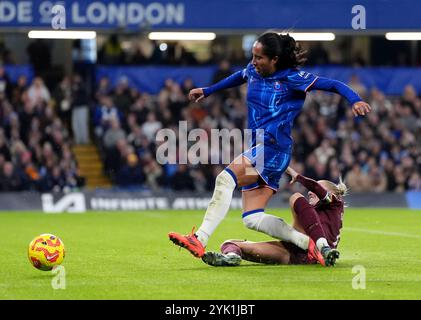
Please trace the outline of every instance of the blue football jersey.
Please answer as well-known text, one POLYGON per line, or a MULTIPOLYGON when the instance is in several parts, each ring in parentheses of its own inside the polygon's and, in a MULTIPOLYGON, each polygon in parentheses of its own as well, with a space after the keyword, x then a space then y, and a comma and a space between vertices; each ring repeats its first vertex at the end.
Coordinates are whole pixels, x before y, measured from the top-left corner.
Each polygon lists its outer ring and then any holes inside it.
POLYGON ((291 133, 293 122, 296 117, 300 112, 304 103, 306 92, 312 90, 320 90, 337 93, 344 97, 351 105, 362 100, 360 96, 348 86, 339 81, 316 76, 310 73, 293 68, 281 70, 277 71, 269 76, 263 77, 256 72, 252 64, 250 62, 245 69, 236 72, 230 76, 209 87, 203 88, 203 93, 205 98, 214 92, 224 89, 238 86, 247 82, 248 86, 247 100, 248 110, 248 127, 252 133, 248 132, 248 136, 249 148, 261 143, 270 143, 273 147, 286 152, 290 152, 292 145, 291 133))
MULTIPOLYGON (((317 79, 315 75, 296 69, 287 69, 278 71, 267 77, 263 77, 256 72, 251 63, 246 68, 242 70, 242 76, 248 85, 247 99, 248 109, 248 128, 254 131, 258 129, 264 129, 264 138, 266 143, 268 139, 273 143, 277 144, 279 148, 287 152, 291 151, 292 142, 291 133, 293 122, 296 117, 300 112, 304 103, 306 92, 317 79)), ((251 143, 253 145, 262 141, 260 137, 253 136, 251 143)))

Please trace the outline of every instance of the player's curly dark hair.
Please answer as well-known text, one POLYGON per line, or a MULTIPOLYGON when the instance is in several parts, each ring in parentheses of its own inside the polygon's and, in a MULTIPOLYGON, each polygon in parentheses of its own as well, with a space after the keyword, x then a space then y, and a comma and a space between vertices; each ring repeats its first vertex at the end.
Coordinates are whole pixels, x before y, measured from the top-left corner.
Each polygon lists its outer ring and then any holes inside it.
POLYGON ((277 70, 280 70, 290 68, 294 68, 303 65, 307 59, 305 55, 306 55, 306 51, 302 50, 299 44, 295 40, 295 39, 288 34, 279 34, 275 32, 266 32, 258 37, 257 41, 261 43, 263 47, 263 53, 272 59, 277 56, 278 60, 276 66, 277 70))

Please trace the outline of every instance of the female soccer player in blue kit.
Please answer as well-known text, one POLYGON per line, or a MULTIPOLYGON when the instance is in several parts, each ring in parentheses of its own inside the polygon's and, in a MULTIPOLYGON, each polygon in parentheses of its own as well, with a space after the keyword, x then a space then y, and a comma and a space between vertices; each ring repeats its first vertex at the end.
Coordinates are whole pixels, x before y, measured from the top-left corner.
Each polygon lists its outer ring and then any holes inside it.
POLYGON ((246 68, 209 87, 192 89, 189 94, 189 98, 197 102, 217 91, 241 85, 247 82, 248 127, 254 134, 250 148, 237 158, 217 176, 213 195, 200 228, 187 236, 174 232, 169 233, 170 240, 180 246, 185 248, 196 257, 203 258, 208 239, 228 212, 235 187, 242 187, 243 221, 246 227, 269 235, 275 238, 292 243, 305 250, 322 264, 334 253, 326 241, 320 241, 316 244, 310 239, 287 224, 281 218, 263 213, 267 203, 279 187, 279 179, 288 166, 291 158, 292 144, 291 131, 294 119, 301 112, 307 91, 320 90, 341 94, 352 106, 352 110, 355 116, 367 114, 372 109, 351 88, 339 81, 317 76, 297 69, 304 59, 304 55, 292 37, 272 32, 261 34, 254 44, 252 50, 253 59, 246 68), (258 141, 257 135, 262 128, 264 130, 263 141, 258 141))

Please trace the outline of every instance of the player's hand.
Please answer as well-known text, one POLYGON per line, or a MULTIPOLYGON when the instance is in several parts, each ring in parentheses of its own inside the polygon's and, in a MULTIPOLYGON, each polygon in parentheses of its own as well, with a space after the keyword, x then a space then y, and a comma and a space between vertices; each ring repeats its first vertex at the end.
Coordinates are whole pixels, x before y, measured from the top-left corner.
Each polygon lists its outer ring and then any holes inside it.
POLYGON ((198 102, 204 98, 204 93, 202 88, 195 88, 191 90, 190 91, 188 96, 190 100, 195 100, 193 101, 198 102))
POLYGON ((293 169, 290 167, 288 167, 285 172, 291 176, 291 179, 290 184, 291 184, 295 183, 298 173, 293 169))
POLYGON ((352 107, 352 111, 355 117, 356 117, 360 115, 364 116, 365 115, 371 111, 371 106, 367 103, 363 101, 358 101, 360 102, 356 102, 352 107))

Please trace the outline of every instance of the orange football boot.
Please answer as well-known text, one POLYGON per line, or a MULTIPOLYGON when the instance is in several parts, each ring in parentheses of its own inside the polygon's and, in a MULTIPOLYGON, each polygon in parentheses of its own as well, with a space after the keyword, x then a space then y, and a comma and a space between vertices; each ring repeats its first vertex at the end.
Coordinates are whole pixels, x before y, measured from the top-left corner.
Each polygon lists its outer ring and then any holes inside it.
POLYGON ((168 235, 170 240, 175 244, 181 247, 186 249, 193 255, 198 258, 202 258, 205 253, 205 249, 201 242, 199 241, 194 233, 194 226, 190 235, 182 235, 178 233, 174 232, 170 232, 168 235))
POLYGON ((308 251, 308 258, 311 260, 315 259, 316 260, 323 266, 326 266, 325 260, 323 256, 317 247, 314 241, 310 238, 309 240, 308 251))

